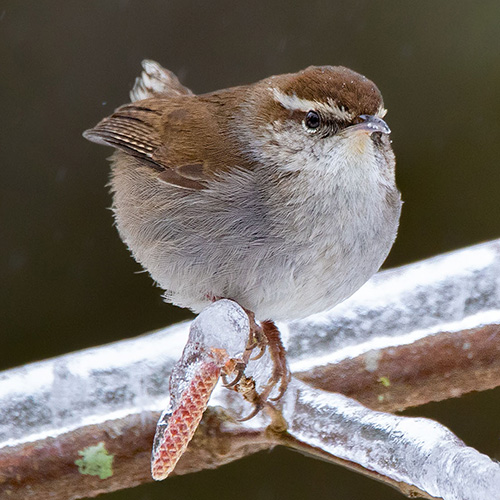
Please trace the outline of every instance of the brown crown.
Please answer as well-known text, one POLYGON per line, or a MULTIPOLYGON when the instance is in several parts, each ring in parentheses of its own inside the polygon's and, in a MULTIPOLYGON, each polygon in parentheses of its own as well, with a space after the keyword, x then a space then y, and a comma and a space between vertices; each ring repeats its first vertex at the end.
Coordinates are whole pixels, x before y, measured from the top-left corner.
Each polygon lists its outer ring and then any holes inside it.
POLYGON ((346 111, 350 112, 356 116, 362 114, 375 114, 383 104, 383 100, 380 91, 374 83, 362 75, 342 66, 311 66, 299 72, 292 74, 279 75, 268 79, 271 84, 277 86, 284 94, 295 95, 300 98, 313 101, 326 102, 330 98, 338 105, 344 107, 346 111))

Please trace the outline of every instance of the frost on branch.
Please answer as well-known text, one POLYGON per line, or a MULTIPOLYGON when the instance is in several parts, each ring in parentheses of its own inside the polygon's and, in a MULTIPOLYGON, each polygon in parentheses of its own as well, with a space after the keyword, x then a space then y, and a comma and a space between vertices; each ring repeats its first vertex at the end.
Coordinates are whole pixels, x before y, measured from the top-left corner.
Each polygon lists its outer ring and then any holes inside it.
POLYGON ((367 409, 357 402, 342 395, 315 390, 300 382, 294 381, 288 391, 283 411, 289 426, 289 433, 300 441, 338 457, 357 463, 386 477, 415 486, 434 497, 450 500, 482 500, 499 498, 500 486, 500 465, 486 456, 467 446, 446 428, 435 421, 419 418, 400 417, 367 409))

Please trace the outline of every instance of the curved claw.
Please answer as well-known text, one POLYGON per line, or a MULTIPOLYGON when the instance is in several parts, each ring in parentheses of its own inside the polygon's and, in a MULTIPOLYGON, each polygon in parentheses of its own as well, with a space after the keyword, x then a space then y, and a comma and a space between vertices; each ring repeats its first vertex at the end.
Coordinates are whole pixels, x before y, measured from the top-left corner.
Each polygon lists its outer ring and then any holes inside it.
POLYGON ((250 360, 254 361, 260 359, 265 354, 266 350, 266 345, 261 345, 260 348, 260 352, 256 355, 250 358, 250 360))
POLYGON ((257 404, 255 404, 254 408, 251 413, 247 416, 238 420, 238 422, 244 422, 249 420, 256 416, 261 410, 263 408, 263 404, 259 403, 257 404))
POLYGON ((231 388, 237 385, 241 379, 244 373, 245 365, 244 363, 238 363, 235 368, 236 371, 237 369, 237 373, 234 379, 230 382, 227 381, 227 377, 224 373, 221 377, 223 379, 223 383, 224 387, 229 388, 231 388))

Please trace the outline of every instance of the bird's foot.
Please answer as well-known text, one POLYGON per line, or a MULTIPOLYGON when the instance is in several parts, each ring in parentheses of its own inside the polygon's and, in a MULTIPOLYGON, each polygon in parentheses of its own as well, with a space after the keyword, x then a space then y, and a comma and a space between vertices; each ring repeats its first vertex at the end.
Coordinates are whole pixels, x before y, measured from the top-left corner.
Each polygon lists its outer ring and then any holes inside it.
POLYGON ((270 405, 269 401, 278 401, 286 391, 291 375, 286 359, 286 351, 282 342, 280 333, 274 322, 269 320, 257 323, 253 312, 245 310, 248 314, 250 325, 249 339, 241 359, 235 366, 235 377, 230 381, 223 375, 224 385, 229 388, 233 388, 242 394, 246 400, 254 405, 253 411, 240 421, 245 421, 252 418, 266 405, 270 405), (261 358, 265 353, 267 348, 273 364, 271 375, 260 394, 256 389, 254 380, 243 375, 249 361, 261 358), (271 392, 277 387, 278 392, 275 397, 270 398, 271 392), (260 351, 252 357, 253 352, 257 347, 260 351))
POLYGON ((273 321, 268 320, 261 322, 261 329, 267 341, 267 344, 273 365, 273 370, 260 396, 266 402, 272 390, 279 384, 278 389, 278 394, 274 397, 270 401, 278 401, 283 395, 287 388, 291 378, 291 373, 287 363, 286 354, 286 350, 282 342, 280 333, 277 327, 273 321))

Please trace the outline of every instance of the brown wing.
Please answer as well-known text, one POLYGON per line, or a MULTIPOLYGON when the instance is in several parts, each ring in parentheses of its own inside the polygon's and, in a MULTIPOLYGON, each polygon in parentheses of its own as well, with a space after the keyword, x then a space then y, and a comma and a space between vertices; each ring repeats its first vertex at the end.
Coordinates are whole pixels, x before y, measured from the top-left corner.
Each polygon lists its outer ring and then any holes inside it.
POLYGON ((169 80, 174 92, 160 94, 122 106, 111 115, 83 134, 85 138, 96 143, 115 147, 143 161, 157 172, 157 176, 160 181, 189 189, 201 189, 205 187, 208 180, 217 176, 219 172, 235 168, 251 168, 249 160, 238 153, 242 148, 235 143, 237 134, 231 131, 231 121, 226 109, 236 109, 239 103, 238 89, 229 89, 200 96, 184 93, 169 80))
POLYGON ((215 148, 210 143, 216 140, 217 134, 210 130, 214 120, 210 120, 209 111, 205 109, 206 104, 194 103, 195 95, 175 98, 156 97, 125 105, 117 109, 111 116, 104 119, 93 128, 84 132, 84 137, 99 144, 112 146, 138 158, 157 171, 158 180, 189 189, 202 189, 211 172, 217 169, 216 165, 210 165, 215 159, 210 150, 215 148))

